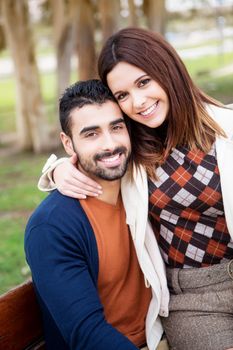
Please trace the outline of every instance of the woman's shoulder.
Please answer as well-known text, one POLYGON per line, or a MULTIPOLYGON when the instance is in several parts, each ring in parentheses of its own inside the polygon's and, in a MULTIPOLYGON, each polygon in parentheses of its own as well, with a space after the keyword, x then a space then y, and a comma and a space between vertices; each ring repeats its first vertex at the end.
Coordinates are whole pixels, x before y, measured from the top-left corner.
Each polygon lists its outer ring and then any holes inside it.
POLYGON ((207 106, 206 104, 206 108, 209 114, 220 126, 227 134, 233 134, 233 112, 232 105, 226 106, 220 107, 222 106, 217 106, 208 104, 207 106))

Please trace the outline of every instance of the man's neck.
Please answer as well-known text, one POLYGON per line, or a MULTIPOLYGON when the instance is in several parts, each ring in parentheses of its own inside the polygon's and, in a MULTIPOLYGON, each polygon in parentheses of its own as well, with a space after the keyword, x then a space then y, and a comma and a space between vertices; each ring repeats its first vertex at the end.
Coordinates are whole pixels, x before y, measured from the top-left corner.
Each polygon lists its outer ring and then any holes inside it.
POLYGON ((114 205, 116 205, 118 198, 120 190, 121 183, 121 179, 119 179, 111 181, 102 179, 98 177, 92 176, 87 172, 80 166, 79 165, 79 170, 81 171, 89 177, 91 178, 99 184, 102 188, 102 194, 101 194, 96 198, 104 202, 114 205))
POLYGON ((98 179, 98 183, 102 186, 103 193, 102 194, 98 196, 98 199, 104 202, 114 205, 116 205, 118 198, 120 190, 120 180, 111 181, 99 180, 98 179))

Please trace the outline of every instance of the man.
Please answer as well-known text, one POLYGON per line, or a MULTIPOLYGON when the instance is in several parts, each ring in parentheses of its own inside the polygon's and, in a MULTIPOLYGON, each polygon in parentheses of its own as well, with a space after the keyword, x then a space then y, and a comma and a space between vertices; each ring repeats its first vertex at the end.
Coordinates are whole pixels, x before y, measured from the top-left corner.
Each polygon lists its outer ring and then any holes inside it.
MULTIPOLYGON (((125 174, 130 158, 131 149, 129 136, 122 113, 108 89, 98 79, 77 83, 67 89, 60 101, 61 140, 68 155, 78 154, 78 167, 102 185, 103 193, 98 197, 79 201, 62 195, 56 190, 46 198, 34 212, 27 225, 25 239, 25 248, 26 256, 31 272, 43 317, 47 349, 110 350, 122 350, 143 348, 146 342, 145 329, 145 321, 151 298, 151 289, 145 286, 144 277, 140 269, 131 237, 126 222, 125 213, 120 194, 120 178, 125 174)), ((151 319, 148 323, 150 328, 154 321, 151 319)))

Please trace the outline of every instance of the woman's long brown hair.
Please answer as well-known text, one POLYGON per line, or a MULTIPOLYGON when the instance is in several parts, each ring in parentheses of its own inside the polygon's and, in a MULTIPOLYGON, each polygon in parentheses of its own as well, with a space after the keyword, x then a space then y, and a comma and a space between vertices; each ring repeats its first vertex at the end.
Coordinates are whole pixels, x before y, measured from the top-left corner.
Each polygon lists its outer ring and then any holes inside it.
POLYGON ((162 87, 168 96, 170 107, 167 119, 162 127, 151 129, 145 126, 132 120, 127 120, 131 134, 133 159, 135 163, 143 165, 146 169, 149 176, 155 177, 155 170, 164 160, 170 152, 172 148, 181 145, 185 145, 193 149, 198 148, 204 152, 208 152, 215 139, 216 134, 224 136, 224 132, 206 111, 205 104, 212 104, 218 106, 222 106, 220 103, 203 93, 193 82, 184 64, 173 47, 158 33, 154 33, 144 29, 131 27, 123 29, 110 37, 105 44, 101 51, 98 62, 98 69, 101 80, 107 85, 107 74, 120 62, 126 62, 135 66, 143 70, 162 87))

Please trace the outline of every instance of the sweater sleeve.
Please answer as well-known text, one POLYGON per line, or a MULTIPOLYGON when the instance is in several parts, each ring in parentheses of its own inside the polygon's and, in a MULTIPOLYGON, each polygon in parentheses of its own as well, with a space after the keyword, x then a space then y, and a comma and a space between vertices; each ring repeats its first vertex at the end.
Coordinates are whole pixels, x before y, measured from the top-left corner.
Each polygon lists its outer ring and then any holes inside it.
POLYGON ((103 307, 100 302, 97 289, 90 268, 90 258, 88 258, 88 249, 82 240, 79 241, 70 234, 55 226, 44 223, 43 224, 31 227, 29 231, 26 231, 25 246, 26 257, 32 272, 33 279, 37 292, 42 300, 70 349, 75 350, 134 350, 138 348, 126 337, 110 325, 104 318, 103 307))
POLYGON ((53 172, 56 167, 60 164, 69 159, 65 157, 63 157, 58 159, 56 155, 55 154, 51 154, 49 158, 47 160, 44 166, 43 165, 42 174, 40 178, 39 177, 38 185, 37 185, 39 190, 44 192, 48 192, 53 190, 57 188, 56 184, 53 180, 53 172))

